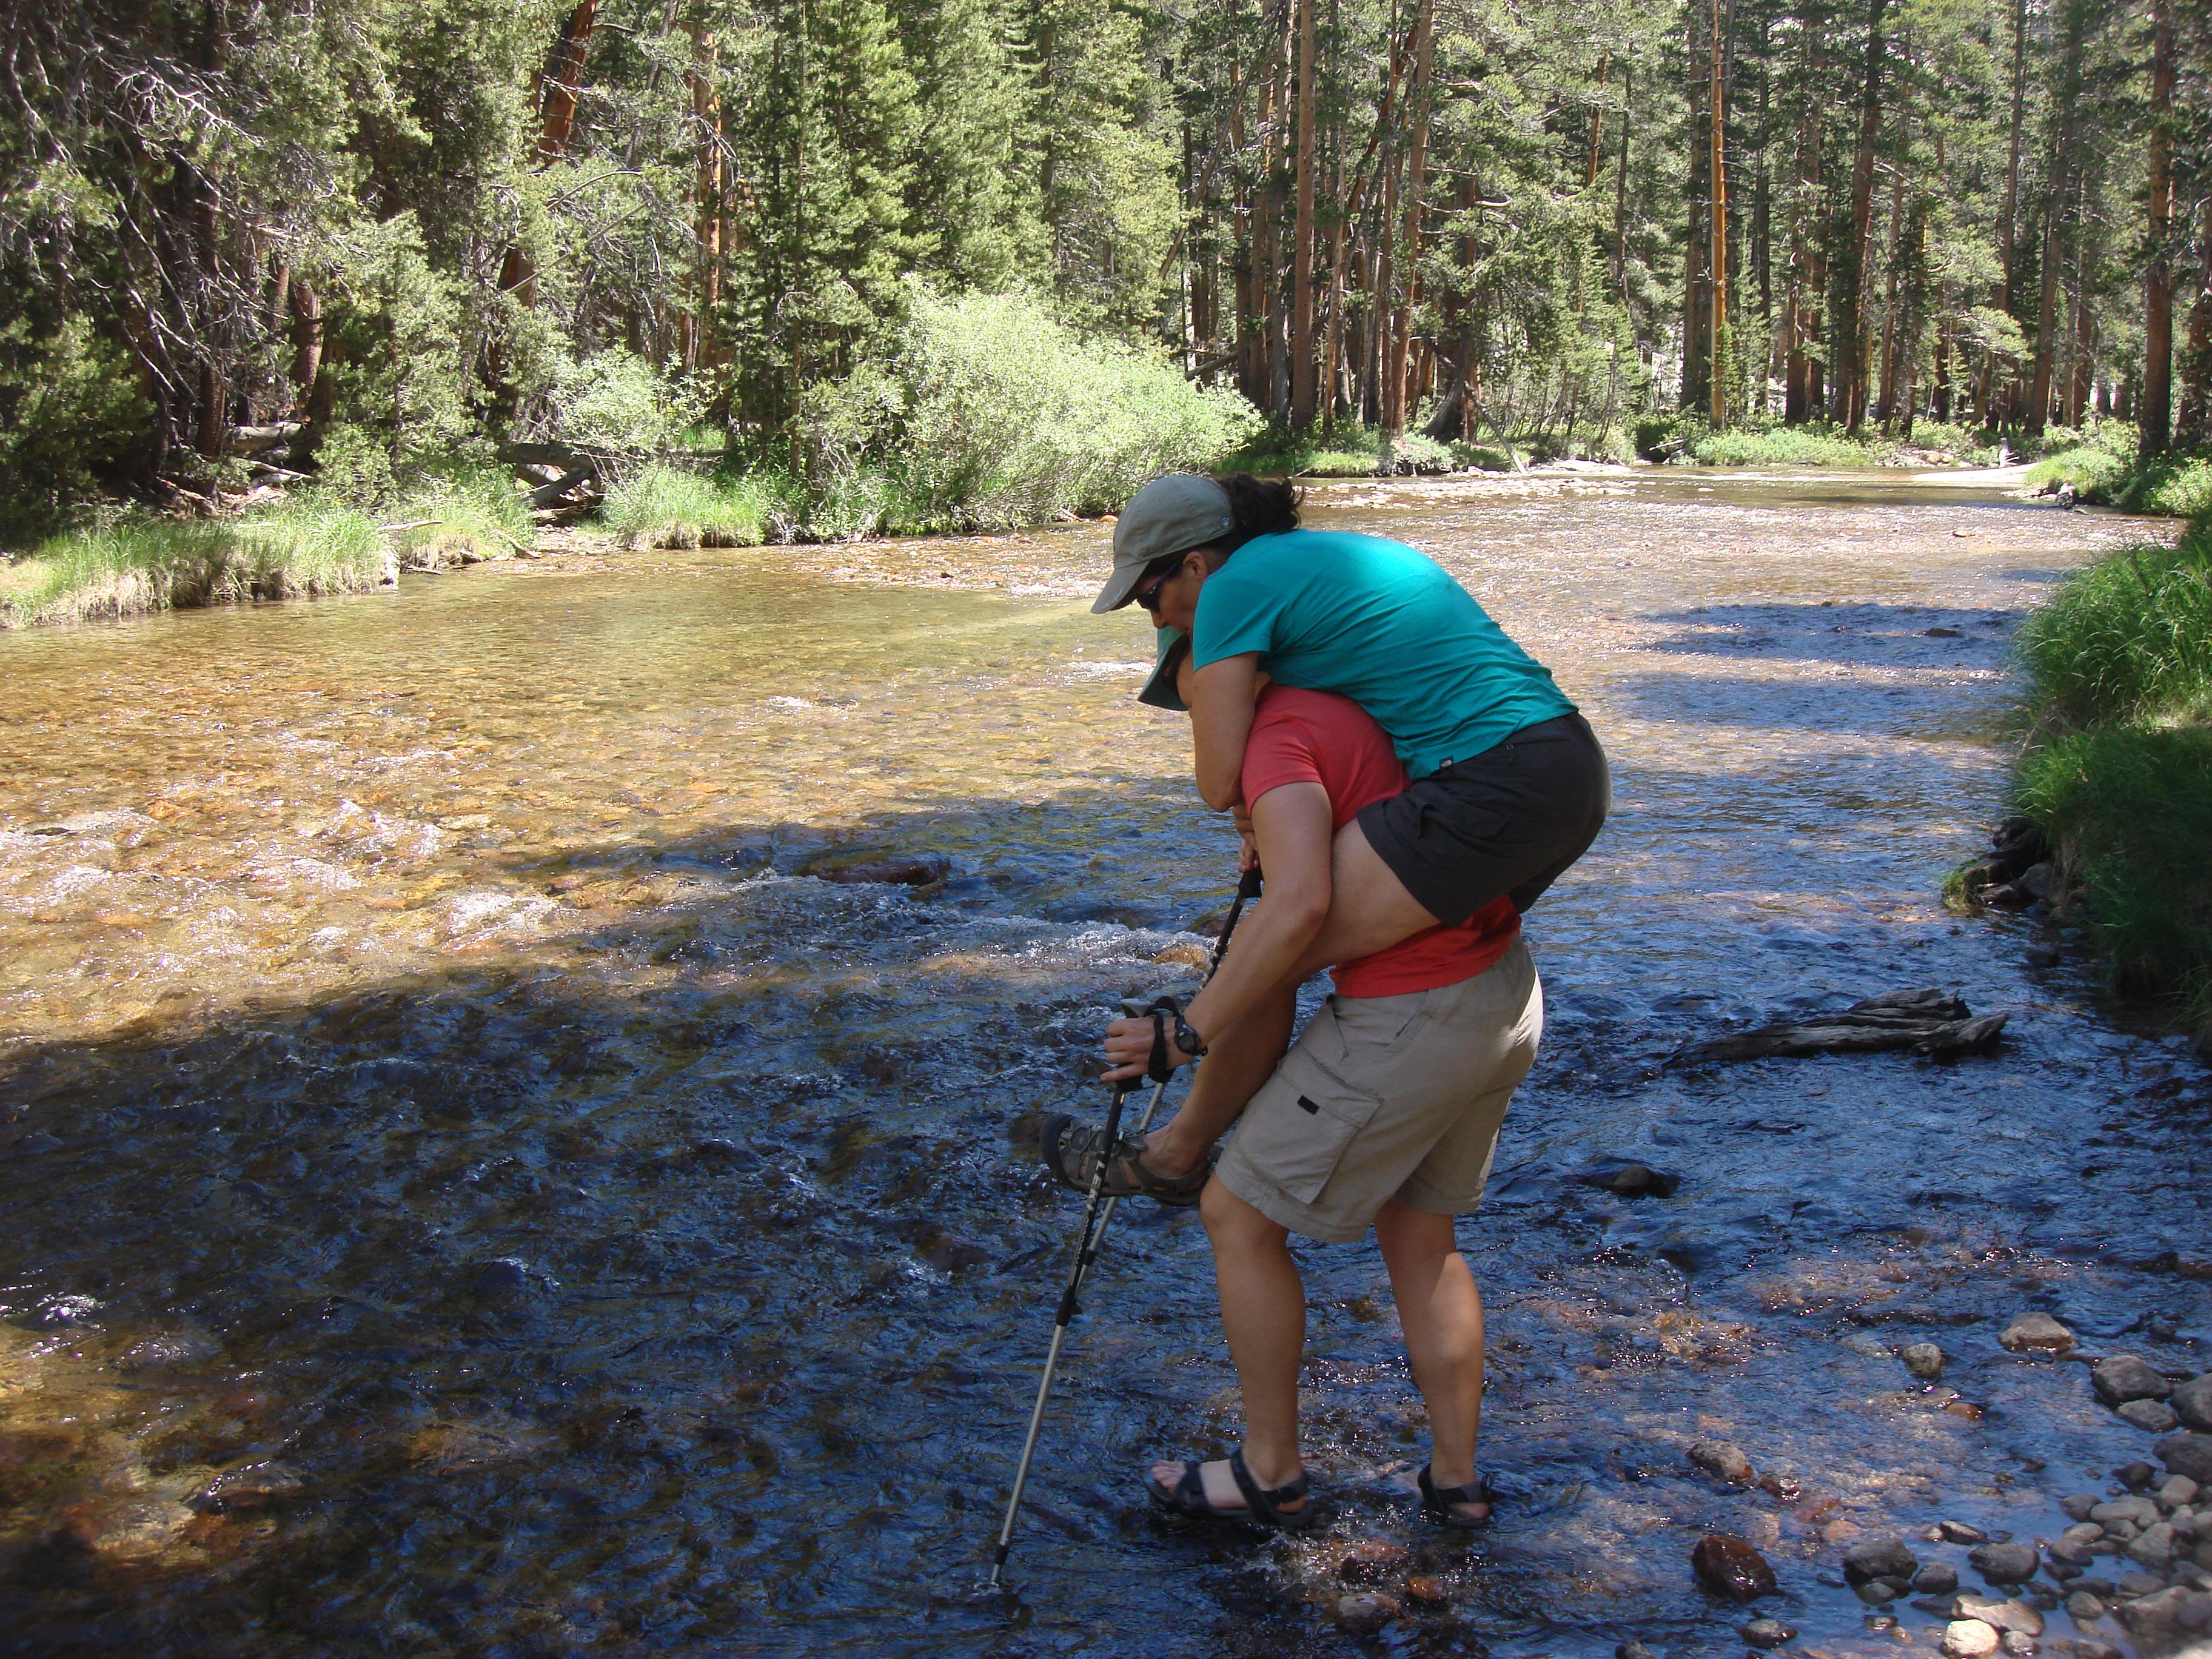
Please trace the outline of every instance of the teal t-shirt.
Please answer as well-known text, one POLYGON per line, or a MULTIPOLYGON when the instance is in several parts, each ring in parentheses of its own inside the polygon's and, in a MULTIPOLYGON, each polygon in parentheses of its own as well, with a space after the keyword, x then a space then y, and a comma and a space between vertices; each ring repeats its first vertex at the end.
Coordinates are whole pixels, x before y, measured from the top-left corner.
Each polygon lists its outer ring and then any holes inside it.
POLYGON ((1282 684, 1338 693, 1360 704, 1389 735, 1410 775, 1417 778, 1489 749, 1528 726, 1576 711, 1545 668, 1514 642, 1446 570, 1408 545, 1366 535, 1303 529, 1249 541, 1205 581, 1192 629, 1194 666, 1255 651, 1262 668, 1282 684))

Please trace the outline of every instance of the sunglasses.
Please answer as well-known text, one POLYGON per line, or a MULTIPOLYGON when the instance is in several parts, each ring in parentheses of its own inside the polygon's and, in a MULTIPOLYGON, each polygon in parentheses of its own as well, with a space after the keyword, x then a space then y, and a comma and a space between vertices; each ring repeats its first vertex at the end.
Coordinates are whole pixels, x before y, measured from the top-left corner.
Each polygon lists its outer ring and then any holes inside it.
POLYGON ((1156 611, 1164 586, 1181 569, 1182 555, 1173 555, 1165 569, 1153 580, 1139 589, 1133 596, 1133 602, 1148 613, 1156 611))

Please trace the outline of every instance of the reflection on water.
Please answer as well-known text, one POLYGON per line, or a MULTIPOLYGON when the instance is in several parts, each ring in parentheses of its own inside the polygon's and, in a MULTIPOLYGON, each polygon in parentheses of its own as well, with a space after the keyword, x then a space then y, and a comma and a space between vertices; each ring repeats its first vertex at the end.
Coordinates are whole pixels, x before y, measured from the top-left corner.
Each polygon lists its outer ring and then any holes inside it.
POLYGON ((1675 1651, 1725 1648, 1741 1614, 1707 1601, 1686 1566, 1701 1530, 1740 1532, 1772 1556, 1808 1652, 1893 1652, 1832 1573, 1846 1540, 1953 1517, 2030 1537, 2148 1440, 2094 1406, 2079 1370, 2002 1355, 1995 1331, 2022 1307, 2057 1310, 2085 1341, 2201 1370, 2212 1322, 2202 1274, 2206 1086, 2193 1060, 2099 1012, 2085 966, 2027 969, 2031 921, 1958 924, 1934 898, 2002 787, 2006 636, 2054 575, 2140 526, 1863 481, 1744 483, 1694 477, 1350 485, 1316 492, 1320 520, 1401 536, 1443 556, 1586 706, 1617 764, 1614 826, 1530 922, 1553 1014, 1542 1064, 1515 1108, 1488 1208, 1462 1230, 1492 1301, 1494 1370, 1484 1448, 1520 1495, 1474 1540, 1415 1529, 1401 1483, 1423 1430, 1371 1249, 1309 1248, 1310 1424, 1335 1518, 1294 1543, 1177 1532, 1145 1516, 1134 1472, 1151 1455, 1218 1449, 1235 1421, 1201 1235, 1186 1212, 1126 1212, 1073 1344, 1006 1603, 973 1593, 1033 1381, 1072 1208, 1039 1178, 1036 1112, 1084 1100, 1088 1043, 1114 997, 1193 978, 1192 920, 1226 896, 1234 844, 1186 784, 1177 725, 1130 702, 1146 665, 1141 629, 1085 609, 1106 532, 643 557, 603 568, 412 580, 397 593, 0 638, 0 1594, 22 1650, 46 1653, 1199 1654, 1413 1650, 1604 1654, 1630 1634, 1675 1651), (1711 1026, 1926 983, 2016 1013, 2000 1056, 1948 1069, 1899 1056, 1666 1071, 1666 1054, 1711 1026), (830 884, 805 872, 870 849, 940 860, 927 886, 830 884), (1624 1199, 1570 1178, 1613 1152, 1683 1174, 1673 1199, 1624 1199), (1683 1449, 1716 1437, 1742 1446, 1772 1491, 1707 1482, 1683 1449), (1929 1337, 1954 1356, 1941 1386, 1915 1385, 1892 1355, 1929 1337))

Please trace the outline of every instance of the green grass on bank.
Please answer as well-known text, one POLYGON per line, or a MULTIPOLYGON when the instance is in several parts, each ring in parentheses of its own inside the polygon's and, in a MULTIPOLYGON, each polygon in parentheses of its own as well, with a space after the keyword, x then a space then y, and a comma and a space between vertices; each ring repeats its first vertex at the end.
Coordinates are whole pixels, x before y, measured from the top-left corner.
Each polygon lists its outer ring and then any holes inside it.
POLYGON ((2179 546, 2124 549, 2077 573, 2027 622, 2021 641, 2040 739, 2021 761, 2017 804, 2048 836, 2075 904, 2108 962, 2116 989, 2179 999, 2202 1036, 2212 1036, 2212 521, 2200 520, 2179 546))
POLYGON ((769 491, 756 480, 702 476, 669 466, 652 465, 611 489, 602 509, 602 521, 625 549, 756 546, 764 540, 772 504, 769 491))
POLYGON ((183 522, 141 518, 67 532, 0 568, 0 626, 16 627, 258 599, 319 597, 372 588, 392 579, 392 556, 374 520, 355 509, 319 498, 289 501, 282 508, 236 519, 183 522))
POLYGON ((390 532, 401 563, 408 568, 432 568, 504 559, 534 549, 536 526, 526 497, 502 468, 457 471, 428 477, 404 493, 389 510, 385 522, 403 527, 390 532))
POLYGON ((1810 466, 1841 470, 1887 467, 1985 466, 1997 464, 1999 449, 1978 430, 1931 421, 1917 422, 1909 437, 1869 428, 1853 434, 1824 424, 1794 426, 1759 419, 1715 432, 1696 416, 1654 416, 1638 422, 1635 433, 1637 452, 1647 458, 1705 466, 1810 466))
POLYGON ((2165 456, 2144 464, 2130 450, 2121 452, 2102 445, 2080 444, 2060 450, 2033 465, 2027 476, 2030 485, 2072 484, 2080 501, 2145 514, 2193 518, 2212 514, 2212 459, 2165 456))

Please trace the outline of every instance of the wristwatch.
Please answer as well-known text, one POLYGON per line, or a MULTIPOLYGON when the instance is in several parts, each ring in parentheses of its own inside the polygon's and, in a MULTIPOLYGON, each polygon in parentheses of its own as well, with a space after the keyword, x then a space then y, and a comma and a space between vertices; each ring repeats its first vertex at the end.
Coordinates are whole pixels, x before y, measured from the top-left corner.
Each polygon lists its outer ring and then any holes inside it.
POLYGON ((1197 1030, 1188 1024, 1179 1010, 1176 1016, 1175 1043, 1177 1048, 1187 1056, 1198 1057, 1206 1054, 1206 1046, 1197 1030))

